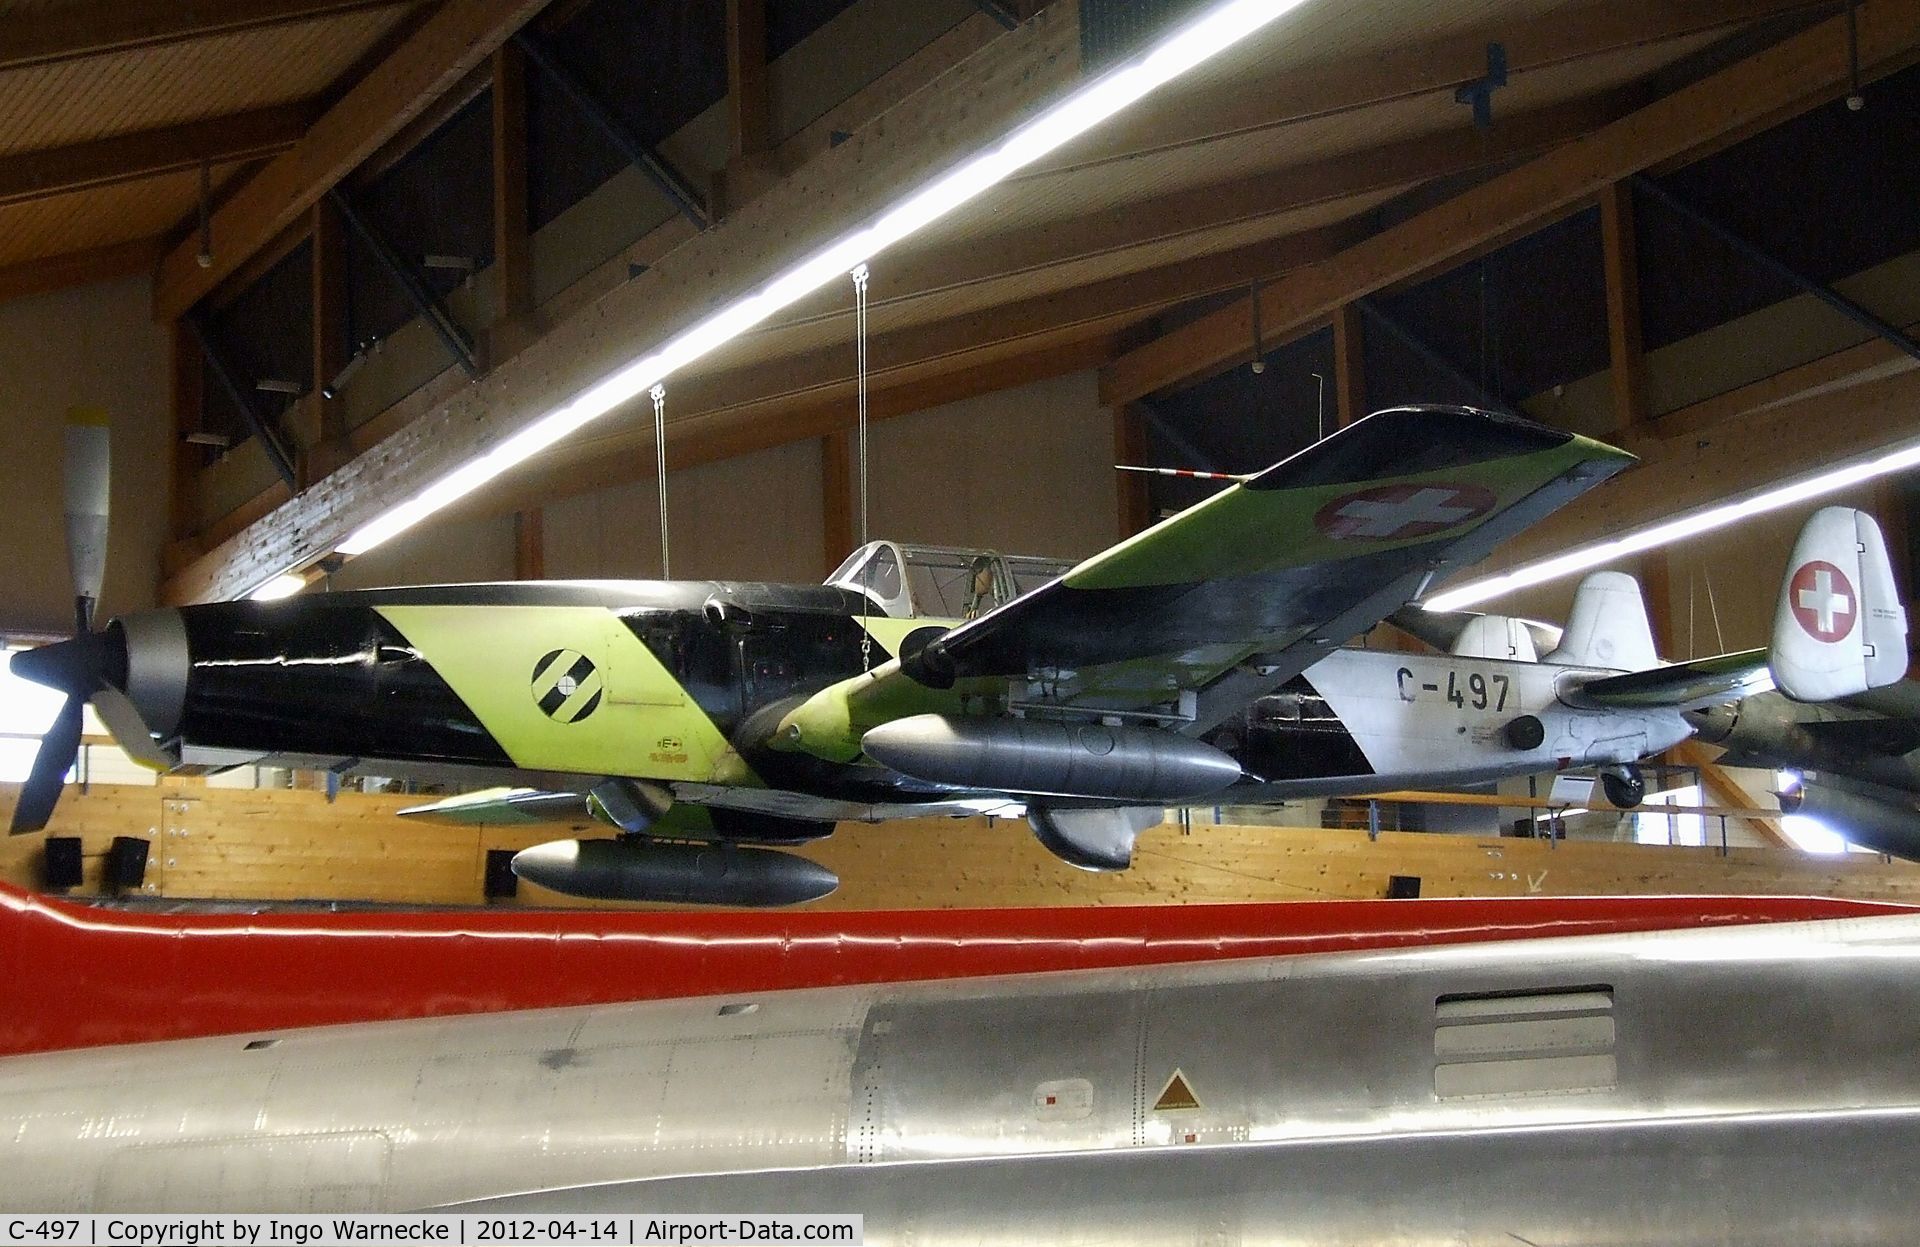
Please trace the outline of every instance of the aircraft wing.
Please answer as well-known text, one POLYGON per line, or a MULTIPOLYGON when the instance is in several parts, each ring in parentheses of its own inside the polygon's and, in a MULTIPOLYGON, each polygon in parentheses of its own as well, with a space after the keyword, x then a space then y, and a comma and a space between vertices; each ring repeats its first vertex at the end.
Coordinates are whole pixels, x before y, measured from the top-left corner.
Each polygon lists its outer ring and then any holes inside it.
POLYGON ((1761 648, 1596 679, 1562 693, 1568 704, 1593 709, 1647 710, 1652 709, 1693 709, 1735 700, 1773 689, 1768 650, 1761 648))
POLYGON ((1003 699, 1007 707, 1156 717, 1196 736, 1416 597, 1438 571, 1483 558, 1494 545, 1631 464, 1632 456, 1603 444, 1512 417, 1455 407, 1423 407, 1380 412, 1077 566, 1046 586, 950 631, 905 642, 900 659, 826 690, 784 718, 775 745, 842 759, 858 756, 860 734, 880 722, 922 712, 981 713, 981 697, 1003 699))

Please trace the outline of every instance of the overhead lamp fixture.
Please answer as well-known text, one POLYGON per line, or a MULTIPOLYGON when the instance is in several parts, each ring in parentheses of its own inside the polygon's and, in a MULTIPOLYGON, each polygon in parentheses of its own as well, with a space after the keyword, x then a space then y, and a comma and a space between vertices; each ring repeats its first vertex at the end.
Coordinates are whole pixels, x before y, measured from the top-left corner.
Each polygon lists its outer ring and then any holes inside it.
POLYGON ((300 575, 293 573, 285 573, 271 578, 247 595, 250 600, 259 601, 267 601, 283 599, 297 594, 306 587, 306 580, 300 575))
POLYGON ((1142 55, 1096 79, 991 146, 901 200, 874 219, 606 377, 350 534, 337 548, 348 556, 364 553, 452 503, 611 410, 642 395, 680 369, 706 355, 1005 180, 1169 82, 1261 30, 1307 0, 1226 0, 1183 26, 1142 55))
POLYGON ((1920 441, 1911 443, 1739 499, 1665 520, 1617 537, 1446 590, 1423 601, 1423 608, 1434 611, 1454 610, 1476 605, 1510 592, 1543 584, 1731 525, 1743 519, 1803 503, 1920 465, 1920 441))

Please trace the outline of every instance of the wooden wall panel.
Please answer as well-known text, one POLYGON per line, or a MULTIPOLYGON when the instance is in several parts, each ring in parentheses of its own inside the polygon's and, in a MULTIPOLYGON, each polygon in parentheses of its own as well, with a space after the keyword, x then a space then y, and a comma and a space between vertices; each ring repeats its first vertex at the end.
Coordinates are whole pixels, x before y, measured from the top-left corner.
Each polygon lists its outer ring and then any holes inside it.
MULTIPOLYGON (((1387 833, 1371 843, 1363 832, 1236 826, 1159 827, 1144 836, 1134 870, 1099 876, 1069 868, 1040 849, 1022 821, 944 820, 848 826, 806 852, 843 876, 843 888, 816 907, 828 909, 923 908, 1013 905, 1186 903, 1382 897, 1390 874, 1419 876, 1424 896, 1788 893, 1920 901, 1920 866, 1861 855, 1830 859, 1774 850, 1697 848, 1387 833)), ((84 893, 97 892, 98 858, 114 834, 149 834, 156 842, 148 877, 151 895, 234 900, 328 900, 478 904, 486 849, 520 847, 569 834, 562 828, 474 829, 405 822, 393 813, 419 798, 346 795, 330 805, 319 791, 235 791, 165 781, 159 788, 101 786, 63 801, 51 832, 82 835, 91 871, 84 893)), ((40 836, 0 842, 0 879, 31 885, 37 878, 40 836)), ((577 904, 523 884, 520 904, 577 904)), ((10 812, 16 789, 0 787, 0 815, 10 812)))

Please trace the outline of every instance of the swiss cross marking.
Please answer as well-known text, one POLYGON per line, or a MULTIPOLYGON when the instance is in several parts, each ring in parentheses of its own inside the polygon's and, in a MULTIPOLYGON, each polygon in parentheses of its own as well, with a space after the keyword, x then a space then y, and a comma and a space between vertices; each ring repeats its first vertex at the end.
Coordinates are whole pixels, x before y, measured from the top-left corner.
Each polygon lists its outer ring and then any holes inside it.
POLYGON ((1801 627, 1816 640, 1827 643, 1839 642, 1851 633, 1858 614, 1856 594, 1846 575, 1836 566, 1823 560, 1813 560, 1796 570, 1789 583, 1789 607, 1801 627))
POLYGON ((1428 536, 1456 527, 1489 511, 1498 501, 1492 492, 1479 486, 1436 482, 1380 486, 1339 497, 1321 507, 1314 517, 1316 528, 1335 540, 1401 541, 1428 536))

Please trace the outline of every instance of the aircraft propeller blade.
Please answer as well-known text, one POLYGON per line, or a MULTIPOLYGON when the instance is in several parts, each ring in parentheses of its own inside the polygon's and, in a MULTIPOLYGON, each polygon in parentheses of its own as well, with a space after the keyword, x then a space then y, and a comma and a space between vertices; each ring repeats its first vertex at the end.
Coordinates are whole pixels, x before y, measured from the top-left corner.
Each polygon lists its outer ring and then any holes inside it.
POLYGON ((77 757, 81 739, 85 696, 70 694, 61 707, 52 726, 43 738, 29 775, 20 792, 9 834, 18 835, 39 831, 46 826, 62 792, 65 776, 77 757))
POLYGON ((87 701, 107 686, 112 648, 104 635, 92 632, 95 607, 102 591, 106 565, 111 473, 109 416, 103 409, 79 407, 69 409, 64 435, 64 518, 75 605, 75 636, 70 640, 15 654, 9 665, 16 675, 67 694, 50 730, 43 737, 28 778, 21 791, 9 831, 15 835, 38 831, 47 824, 62 792, 65 775, 77 759, 87 701))
POLYGON ((106 565, 110 493, 110 432, 106 411, 92 408, 71 408, 65 425, 64 506, 69 563, 76 604, 76 635, 91 631, 94 606, 101 595, 106 565))

